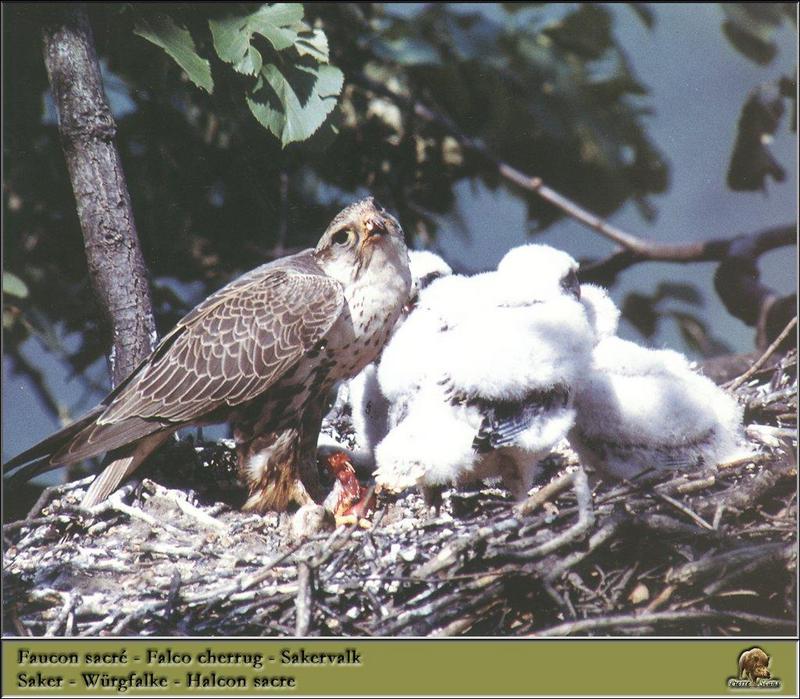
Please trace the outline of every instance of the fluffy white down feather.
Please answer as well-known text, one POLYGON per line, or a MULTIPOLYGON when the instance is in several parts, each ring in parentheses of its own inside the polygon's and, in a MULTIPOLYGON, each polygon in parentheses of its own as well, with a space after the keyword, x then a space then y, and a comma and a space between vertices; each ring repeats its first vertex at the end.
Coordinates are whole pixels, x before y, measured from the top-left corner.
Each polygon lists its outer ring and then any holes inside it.
MULTIPOLYGON (((735 399, 706 378, 694 371, 686 357, 675 351, 649 349, 606 333, 594 350, 590 369, 576 386, 575 403, 577 414, 575 426, 570 433, 570 442, 584 462, 615 478, 632 478, 652 469, 683 469, 705 465, 712 466, 743 454, 742 409, 735 399)), ((596 308, 596 317, 608 319, 613 316, 603 298, 597 296, 604 307, 596 308)), ((591 305, 591 301, 584 293, 584 302, 591 305)))
POLYGON ((424 489, 499 476, 517 499, 525 496, 534 478, 538 461, 564 437, 575 420, 568 389, 588 368, 595 337, 586 309, 565 286, 565 279, 577 284, 574 274, 578 264, 566 254, 546 246, 530 245, 512 250, 494 272, 468 277, 455 275, 438 281, 421 293, 417 309, 398 330, 384 352, 378 372, 380 386, 390 402, 389 433, 376 449, 376 480, 385 487, 397 490, 416 485, 424 489), (513 434, 484 450, 476 451, 476 437, 498 413, 514 422, 513 434))
POLYGON ((597 285, 585 283, 581 285, 581 301, 585 308, 597 340, 616 335, 618 328, 620 316, 620 311, 604 288, 597 285))

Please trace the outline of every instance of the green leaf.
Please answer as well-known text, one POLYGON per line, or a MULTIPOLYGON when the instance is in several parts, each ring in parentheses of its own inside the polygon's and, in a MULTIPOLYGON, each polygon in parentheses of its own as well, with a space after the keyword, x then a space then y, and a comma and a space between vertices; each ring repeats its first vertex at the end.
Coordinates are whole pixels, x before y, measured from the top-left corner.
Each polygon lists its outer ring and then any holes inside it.
POLYGON ((773 40, 775 29, 781 22, 781 15, 778 9, 765 3, 761 6, 742 3, 723 3, 722 8, 726 17, 723 27, 725 35, 735 48, 751 60, 761 65, 765 65, 772 61, 777 52, 777 46, 773 40))
POLYGON ((578 9, 559 22, 547 28, 543 32, 564 49, 575 53, 589 60, 601 58, 606 51, 612 48, 614 44, 611 32, 611 16, 607 10, 597 5, 580 5, 578 9))
POLYGON ((301 56, 309 56, 321 63, 325 63, 329 62, 329 47, 327 37, 323 31, 319 29, 314 29, 303 32, 299 35, 295 44, 295 48, 301 56))
POLYGON ((330 112, 334 109, 343 84, 344 76, 338 68, 324 64, 314 67, 305 66, 283 67, 267 64, 263 68, 255 89, 247 98, 247 104, 257 120, 279 138, 284 147, 290 143, 307 139, 322 125, 330 112))
POLYGON ((765 83, 754 90, 749 96, 742 109, 738 124, 737 135, 727 174, 727 184, 734 191, 765 191, 770 177, 777 182, 785 181, 787 173, 781 164, 773 155, 769 146, 782 118, 784 111, 784 100, 779 83, 765 83))
POLYGON ((303 18, 303 6, 299 3, 280 3, 273 5, 264 5, 254 12, 246 14, 234 14, 219 18, 208 20, 216 52, 221 59, 236 66, 242 65, 250 48, 253 35, 257 33, 267 39, 276 51, 282 51, 294 45, 298 38, 297 25, 303 18))
POLYGON ((247 50, 242 60, 237 63, 233 66, 236 71, 243 74, 254 76, 258 75, 263 65, 263 60, 259 51, 250 45, 247 50))
POLYGON ((133 32, 163 49, 186 73, 193 83, 209 93, 213 93, 213 81, 209 61, 198 55, 194 41, 189 31, 177 25, 171 17, 162 13, 138 17, 133 32))
POLYGON ((29 292, 27 285, 17 276, 12 273, 3 271, 2 276, 2 293, 19 298, 25 298, 28 296, 29 292))
POLYGON ((214 47, 220 59, 229 63, 237 64, 242 61, 250 45, 251 32, 247 30, 247 24, 246 17, 238 16, 230 16, 209 21, 209 26, 212 36, 214 47))
POLYGON ((304 11, 301 3, 278 3, 271 6, 263 6, 251 16, 251 24, 256 32, 267 38, 277 51, 281 51, 294 45, 298 38, 297 25, 303 18, 304 11))
POLYGON ((692 305, 699 306, 703 306, 703 298, 697 288, 691 284, 665 281, 658 284, 652 299, 657 303, 666 299, 675 299, 692 305))

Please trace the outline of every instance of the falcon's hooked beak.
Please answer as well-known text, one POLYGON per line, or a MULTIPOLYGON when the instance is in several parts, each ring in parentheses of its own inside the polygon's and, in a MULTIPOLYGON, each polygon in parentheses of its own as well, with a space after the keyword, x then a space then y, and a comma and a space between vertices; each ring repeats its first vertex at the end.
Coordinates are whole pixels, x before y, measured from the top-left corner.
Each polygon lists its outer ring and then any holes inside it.
POLYGON ((362 234, 358 252, 360 257, 365 261, 371 259, 374 248, 377 245, 390 233, 389 224, 381 213, 375 212, 368 215, 362 224, 362 234))
POLYGON ((386 221, 380 216, 376 216, 366 219, 368 220, 364 223, 365 241, 366 242, 379 238, 387 232, 386 221))

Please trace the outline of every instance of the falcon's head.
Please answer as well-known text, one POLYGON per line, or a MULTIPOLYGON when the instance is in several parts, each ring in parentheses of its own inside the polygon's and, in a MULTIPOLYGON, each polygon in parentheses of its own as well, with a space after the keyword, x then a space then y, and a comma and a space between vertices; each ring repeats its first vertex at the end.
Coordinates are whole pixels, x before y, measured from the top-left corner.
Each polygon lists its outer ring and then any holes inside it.
POLYGON ((402 230, 397 220, 390 214, 371 196, 345 208, 333 219, 315 249, 315 257, 327 274, 346 284, 356 282, 366 274, 381 274, 382 269, 387 268, 389 275, 398 271, 411 282, 408 270, 408 254, 402 230))

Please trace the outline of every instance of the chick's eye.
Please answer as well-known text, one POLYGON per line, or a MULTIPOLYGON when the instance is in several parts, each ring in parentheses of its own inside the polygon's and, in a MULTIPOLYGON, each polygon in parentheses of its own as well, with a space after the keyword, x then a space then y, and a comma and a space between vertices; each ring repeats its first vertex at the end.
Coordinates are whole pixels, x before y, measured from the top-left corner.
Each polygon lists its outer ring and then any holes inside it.
POLYGON ((337 245, 345 245, 349 242, 350 238, 350 231, 346 229, 343 229, 334 234, 332 238, 333 243, 337 245))

